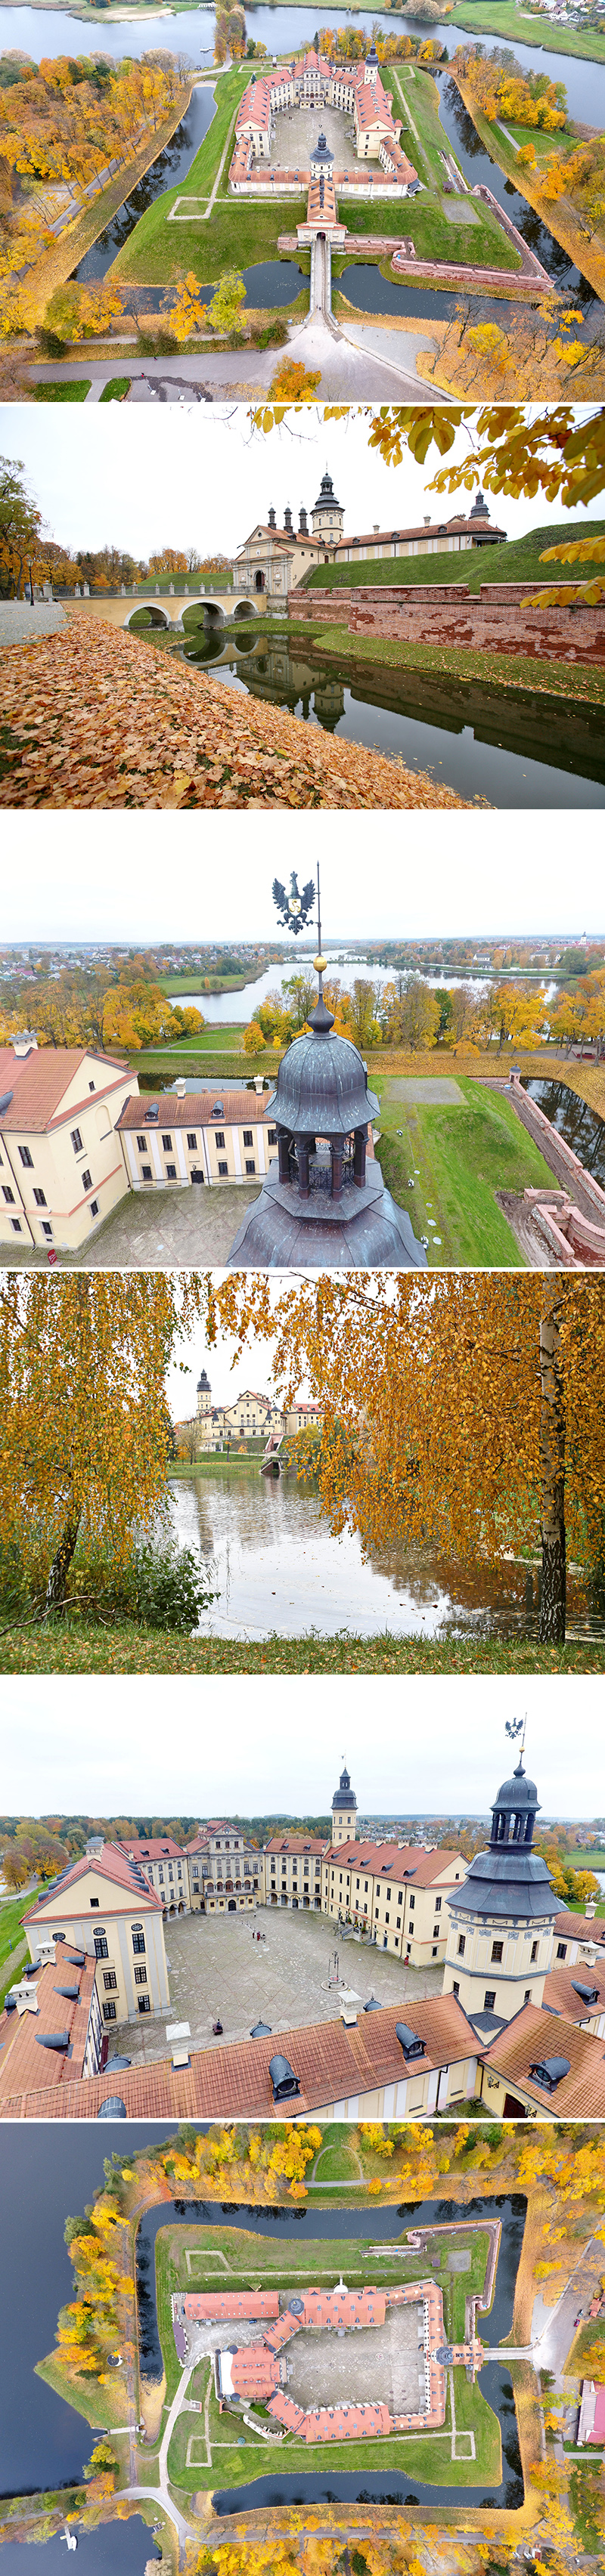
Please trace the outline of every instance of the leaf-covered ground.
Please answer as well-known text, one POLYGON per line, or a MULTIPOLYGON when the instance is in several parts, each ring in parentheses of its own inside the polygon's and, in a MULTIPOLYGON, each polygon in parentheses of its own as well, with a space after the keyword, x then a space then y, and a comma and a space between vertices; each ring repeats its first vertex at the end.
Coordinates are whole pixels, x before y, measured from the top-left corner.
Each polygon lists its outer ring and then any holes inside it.
POLYGON ((575 1637, 562 1647, 539 1645, 531 1638, 460 1634, 437 1640, 393 1637, 388 1631, 369 1639, 342 1631, 327 1639, 308 1633, 298 1637, 269 1636, 266 1641, 241 1642, 220 1638, 185 1638, 169 1633, 143 1631, 125 1624, 120 1627, 24 1628, 4 1631, 0 1640, 0 1669, 6 1672, 255 1673, 339 1673, 358 1672, 487 1674, 594 1673, 605 1670, 605 1643, 575 1637))
POLYGON ((239 696, 219 680, 150 654, 147 645, 105 623, 73 620, 62 633, 4 650, 0 658, 0 807, 108 807, 177 809, 269 807, 363 809, 460 808, 466 805, 452 790, 358 745, 330 739, 286 711, 239 696))

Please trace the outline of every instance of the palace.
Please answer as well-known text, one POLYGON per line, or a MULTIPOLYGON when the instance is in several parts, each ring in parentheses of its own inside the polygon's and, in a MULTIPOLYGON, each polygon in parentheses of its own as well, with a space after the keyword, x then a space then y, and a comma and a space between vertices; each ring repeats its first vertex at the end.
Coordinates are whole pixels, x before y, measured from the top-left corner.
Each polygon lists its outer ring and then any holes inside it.
POLYGON ((245 1388, 230 1404, 218 1405, 213 1402, 211 1386, 206 1372, 203 1368, 197 1387, 196 1421, 200 1451, 220 1451, 236 1442, 258 1439, 293 1437, 302 1430, 320 1426, 323 1417, 321 1408, 316 1402, 299 1399, 291 1406, 281 1407, 267 1396, 245 1388))
MULTIPOLYGON (((605 1924, 560 1910, 543 1859, 532 1849, 538 1798, 521 1762, 493 1799, 491 1842, 468 1866, 462 1854, 426 1843, 367 1842, 356 1837, 357 1805, 346 1765, 333 1797, 331 1840, 303 1833, 275 1833, 263 1849, 227 1819, 204 1823, 185 1849, 168 1837, 122 1844, 91 1835, 86 1852, 38 1896, 23 1918, 31 1959, 8 1993, 0 2021, 0 2116, 105 2117, 110 2081, 119 2075, 121 2116, 265 2118, 418 2119, 477 2099, 497 2119, 605 2118, 605 1924), (360 1986, 364 1949, 388 1949, 403 1971, 400 2004, 362 1997, 340 1977, 332 2020, 280 2027, 277 2053, 270 2024, 259 2019, 248 2038, 233 2037, 221 2048, 190 2048, 188 2024, 166 2029, 166 2049, 149 2068, 116 2056, 106 2064, 112 2025, 170 2015, 164 1922, 179 1913, 234 1915, 264 1907, 322 1914, 342 1943, 357 1943, 349 1967, 360 1986), (443 1968, 442 1990, 410 1997, 404 1970, 443 1968)), ((204 1941, 203 1923, 190 1937, 204 1941)))
MULTIPOLYGON (((273 64, 272 72, 257 79, 253 73, 237 113, 235 145, 229 175, 230 193, 250 192, 269 178, 280 195, 288 189, 296 193, 319 177, 318 160, 328 161, 330 191, 343 186, 350 193, 368 193, 367 185, 361 188, 354 163, 374 163, 373 186, 384 194, 407 196, 416 194, 419 184, 417 172, 400 145, 402 118, 394 119, 390 95, 381 81, 377 53, 372 42, 365 62, 338 66, 312 49, 290 64, 273 64), (309 148, 304 121, 294 149, 297 165, 282 145, 279 167, 272 158, 277 118, 287 112, 314 109, 336 110, 342 118, 352 118, 354 154, 352 166, 346 151, 344 133, 340 147, 342 166, 332 170, 334 156, 321 135, 317 146, 309 148)), ((323 226, 336 223, 336 210, 326 204, 316 212, 323 226)))
POLYGON ((275 509, 270 506, 267 523, 257 523, 232 560, 233 585, 240 592, 259 593, 285 606, 289 591, 301 585, 307 574, 321 564, 366 562, 372 559, 422 558, 429 555, 454 553, 504 543, 506 531, 491 522, 488 505, 482 492, 478 491, 468 514, 459 513, 446 521, 433 523, 429 517, 409 527, 382 532, 377 523, 370 532, 344 536, 345 510, 334 494, 332 479, 326 468, 308 528, 306 507, 300 507, 298 531, 293 527, 291 507, 285 507, 283 529, 277 526, 275 509))

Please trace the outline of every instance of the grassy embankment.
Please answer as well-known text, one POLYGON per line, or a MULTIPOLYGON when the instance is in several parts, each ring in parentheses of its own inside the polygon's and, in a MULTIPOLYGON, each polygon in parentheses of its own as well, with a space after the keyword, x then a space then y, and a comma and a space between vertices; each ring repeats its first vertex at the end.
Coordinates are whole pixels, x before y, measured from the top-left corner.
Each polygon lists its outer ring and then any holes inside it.
MULTIPOLYGON (((179 185, 159 196, 143 215, 113 264, 110 276, 124 289, 128 283, 170 285, 179 273, 193 271, 200 285, 215 283, 226 269, 243 267, 277 257, 277 239, 284 226, 284 205, 254 206, 228 196, 228 172, 238 104, 250 77, 249 67, 236 66, 221 81, 214 118, 189 171, 179 185), (190 222, 167 223, 167 218, 176 199, 198 199, 190 222), (202 220, 225 146, 229 145, 215 203, 208 221, 202 220)), ((306 195, 291 205, 291 230, 306 215, 306 195)), ((306 290, 302 309, 306 309, 306 290)))
POLYGON ((434 1268, 469 1266, 512 1269, 525 1266, 524 1257, 497 1202, 496 1191, 555 1186, 549 1167, 519 1120, 511 1101, 468 1080, 460 1082, 452 1065, 452 1075, 464 1097, 464 1106, 414 1103, 389 1098, 389 1077, 379 1076, 381 1137, 376 1150, 386 1183, 399 1204, 407 1207, 417 1239, 426 1233, 429 1215, 436 1223, 436 1237, 429 1242, 428 1261, 434 1268), (413 1190, 408 1189, 409 1177, 415 1174, 413 1190))
POLYGON ((296 1673, 502 1674, 605 1673, 605 1644, 581 1636, 562 1646, 539 1645, 532 1637, 493 1637, 480 1633, 458 1633, 435 1641, 396 1637, 386 1630, 370 1639, 345 1630, 325 1639, 311 1632, 284 1638, 273 1634, 264 1641, 239 1642, 224 1638, 181 1637, 170 1632, 147 1631, 126 1622, 118 1625, 31 1628, 6 1631, 0 1642, 0 1670, 8 1672, 106 1673, 273 1673, 287 1676, 296 1673))
MULTIPOLYGON (((605 279, 605 220, 589 234, 572 197, 561 196, 553 202, 545 199, 533 173, 525 166, 520 170, 518 152, 500 126, 489 121, 478 106, 472 87, 466 79, 451 73, 469 115, 484 146, 491 158, 535 211, 555 239, 602 299, 605 279)), ((511 129, 521 142, 540 143, 539 162, 574 148, 574 137, 557 133, 550 137, 536 136, 533 130, 511 129)))
POLYGON ((20 1963, 29 1957, 28 1945, 22 1931, 22 1917, 27 1905, 34 1902, 35 1888, 25 1900, 23 1893, 14 1899, 8 1899, 0 1904, 0 2005, 10 1985, 14 1982, 20 1963))
MULTIPOLYGON (((462 5, 455 8, 452 34, 462 32, 472 36, 493 33, 507 45, 515 42, 555 53, 579 56, 587 60, 605 63, 605 29, 570 27, 556 24, 545 12, 531 13, 516 5, 516 0, 496 0, 496 5, 490 5, 490 0, 462 0, 462 5)), ((553 66, 552 78, 557 79, 556 70, 553 66)))
POLYGON ((396 637, 350 635, 347 626, 326 627, 315 648, 318 654, 337 659, 341 669, 344 660, 449 677, 453 680, 476 680, 483 683, 487 692, 501 693, 513 689, 556 699, 565 709, 570 699, 594 705, 605 704, 605 671, 595 665, 571 666, 565 661, 539 660, 528 653, 502 655, 479 646, 473 648, 404 641, 396 637))
MULTIPOLYGON (((605 536, 605 520, 590 522, 570 514, 567 522, 555 522, 534 528, 518 539, 493 545, 473 547, 459 552, 417 556, 379 556, 316 567, 303 577, 300 590, 308 591, 385 585, 424 587, 461 582, 473 594, 479 594, 483 583, 497 584, 535 582, 537 587, 574 583, 585 577, 581 564, 544 564, 541 558, 548 547, 581 538, 605 536)), ((442 503, 444 514, 453 515, 460 505, 455 497, 442 503)))
MULTIPOLYGON (((166 2395, 158 2442, 180 2377, 172 2335, 171 2298, 173 2290, 190 2286, 203 2291, 231 2277, 243 2289, 262 2285, 288 2288, 294 2283, 332 2282, 345 2273, 350 2287, 361 2287, 376 2278, 376 2258, 367 2242, 341 2240, 337 2233, 317 2246, 293 2242, 286 2251, 246 2230, 191 2226, 184 2246, 182 2231, 170 2226, 156 2242, 156 2279, 159 2329, 165 2363, 166 2395)), ((196 2425, 188 2414, 178 2419, 169 2449, 170 2484, 184 2493, 248 2481, 266 2458, 266 2446, 239 2417, 232 2431, 220 2413, 212 2390, 209 2411, 211 2463, 207 2462, 203 2420, 196 2425)), ((347 2468, 404 2468, 407 2472, 464 2486, 469 2480, 468 2462, 451 2463, 451 2435, 446 2432, 345 2445, 347 2468)), ((472 2234, 469 2227, 470 2266, 466 2273, 457 2277, 449 2272, 447 2243, 438 2239, 446 2332, 456 2339, 463 2334, 466 2293, 484 2282, 488 2245, 485 2229, 472 2234)), ((498 2422, 478 2389, 469 2390, 467 2404, 458 2410, 458 2372, 455 2391, 456 2415, 461 2427, 469 2422, 475 2433, 477 2459, 472 2473, 492 2482, 500 2477, 500 2443, 498 2422)), ((405 2245, 389 2248, 397 2277, 419 2281, 426 2275, 427 2255, 411 2255, 405 2245)), ((281 2457, 290 2473, 314 2465, 322 2450, 288 2441, 281 2457)), ((202 2362, 192 2384, 192 2394, 205 2399, 208 2384, 208 2363, 202 2362)), ((380 2280, 388 2269, 383 2259, 380 2280)))

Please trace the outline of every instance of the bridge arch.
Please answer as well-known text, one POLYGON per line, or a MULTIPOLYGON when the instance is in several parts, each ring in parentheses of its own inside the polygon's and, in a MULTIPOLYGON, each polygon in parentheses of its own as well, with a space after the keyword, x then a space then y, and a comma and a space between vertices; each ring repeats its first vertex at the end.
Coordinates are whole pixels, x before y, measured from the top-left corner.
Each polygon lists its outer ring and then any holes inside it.
POLYGON ((233 611, 231 623, 241 620, 248 620, 253 615, 258 615, 257 601, 253 594, 240 597, 233 611))
POLYGON ((153 628, 167 629, 171 622, 170 617, 155 599, 154 601, 140 601, 126 618, 125 623, 128 629, 135 632, 153 628))

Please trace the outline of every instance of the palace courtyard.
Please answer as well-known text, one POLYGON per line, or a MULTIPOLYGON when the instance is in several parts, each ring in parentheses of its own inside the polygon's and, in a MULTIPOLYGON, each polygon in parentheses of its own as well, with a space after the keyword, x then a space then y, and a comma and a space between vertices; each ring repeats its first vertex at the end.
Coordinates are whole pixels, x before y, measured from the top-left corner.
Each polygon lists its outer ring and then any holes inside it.
POLYGON ((393 1956, 351 1936, 339 1940, 337 1927, 324 1916, 263 1907, 250 1912, 206 1917, 196 1913, 167 1921, 165 1934, 171 2001, 170 2009, 160 2021, 146 2016, 135 2024, 127 2023, 109 2030, 110 2057, 115 2052, 136 2061, 166 2058, 165 2028, 187 2019, 196 2051, 214 2046, 212 2023, 218 2016, 223 2024, 223 2044, 248 2038, 255 2023, 261 2018, 275 2034, 293 2027, 337 2020, 343 1988, 366 2002, 373 1992, 380 2003, 391 2005, 441 1993, 443 1966, 418 1971, 403 1967, 393 1956), (341 1986, 328 1983, 335 1948, 339 1951, 341 1986), (259 1943, 252 1934, 265 1934, 259 1943))

